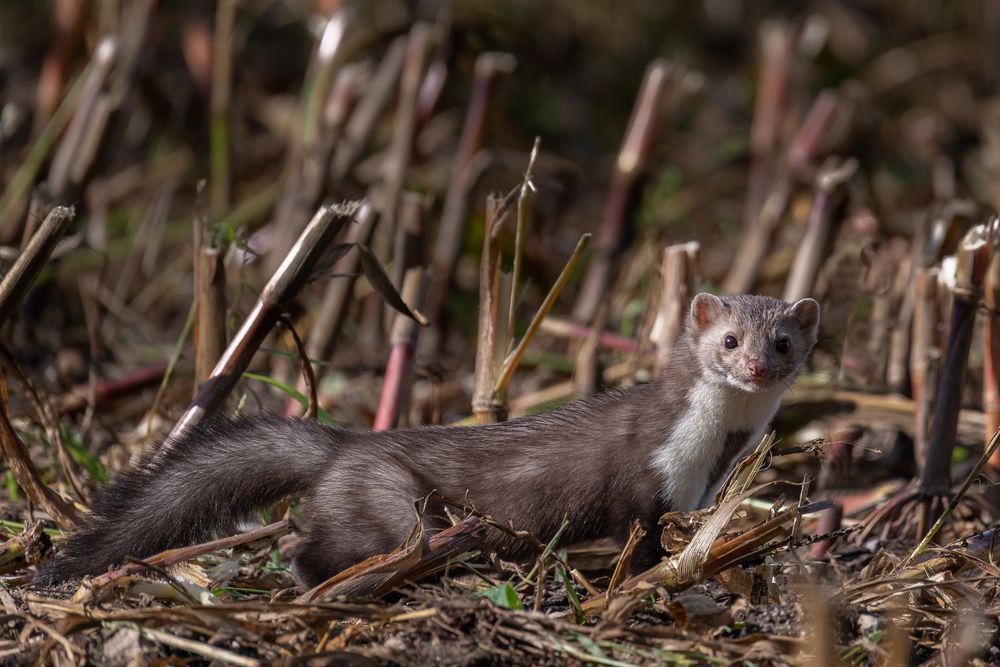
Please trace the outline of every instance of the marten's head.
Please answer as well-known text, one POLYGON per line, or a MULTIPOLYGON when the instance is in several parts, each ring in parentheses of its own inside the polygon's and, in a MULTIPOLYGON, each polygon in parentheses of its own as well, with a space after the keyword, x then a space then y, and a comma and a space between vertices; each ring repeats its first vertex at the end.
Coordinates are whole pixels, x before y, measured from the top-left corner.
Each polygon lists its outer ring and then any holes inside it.
POLYGON ((780 384, 790 384, 816 342, 820 312, 819 303, 807 297, 792 304, 770 297, 745 295, 719 297, 705 292, 694 296, 690 309, 688 334, 705 378, 751 393, 767 390, 780 384))

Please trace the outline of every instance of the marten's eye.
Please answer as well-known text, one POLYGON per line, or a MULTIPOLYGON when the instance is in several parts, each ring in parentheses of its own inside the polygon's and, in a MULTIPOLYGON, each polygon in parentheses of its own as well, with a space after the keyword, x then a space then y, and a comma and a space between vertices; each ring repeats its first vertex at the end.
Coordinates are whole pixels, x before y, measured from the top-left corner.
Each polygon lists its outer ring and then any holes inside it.
POLYGON ((788 339, 782 339, 776 342, 775 347, 777 351, 782 354, 786 354, 790 349, 790 343, 788 339))
POLYGON ((724 345, 726 349, 733 349, 738 346, 738 342, 736 338, 731 335, 727 335, 724 340, 724 345))

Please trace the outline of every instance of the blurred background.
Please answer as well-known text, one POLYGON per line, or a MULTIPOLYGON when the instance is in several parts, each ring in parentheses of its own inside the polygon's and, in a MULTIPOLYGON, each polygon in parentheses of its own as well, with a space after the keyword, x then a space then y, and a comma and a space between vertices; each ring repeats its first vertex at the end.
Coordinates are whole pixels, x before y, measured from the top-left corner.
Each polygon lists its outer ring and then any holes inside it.
MULTIPOLYGON (((467 415, 472 388, 487 194, 520 188, 536 136, 541 146, 532 169, 532 216, 519 247, 513 221, 497 231, 500 273, 519 272, 511 336, 519 337, 585 231, 595 234, 524 362, 538 372, 515 376, 516 394, 535 392, 580 371, 580 345, 597 322, 609 333, 589 362, 591 388, 652 375, 670 353, 661 310, 665 247, 693 241, 700 245, 685 284, 691 289, 817 297, 824 303, 824 335, 812 367, 840 386, 911 393, 910 334, 894 342, 891 331, 910 328, 912 272, 953 252, 958 232, 926 244, 935 220, 960 218, 971 226, 981 205, 995 205, 999 7, 989 1, 865 0, 838 2, 393 2, 222 0, 218 3, 59 0, 0 5, 0 241, 8 268, 55 204, 75 206, 73 223, 7 329, 17 357, 52 392, 83 391, 93 411, 98 379, 138 375, 154 393, 167 365, 180 382, 165 382, 157 410, 176 417, 212 366, 195 368, 203 316, 192 322, 200 248, 214 248, 225 281, 209 358, 224 348, 320 203, 367 199, 381 220, 360 230, 397 291, 408 268, 426 267, 427 284, 418 299, 432 326, 421 330, 415 364, 417 405, 403 422, 467 415), (660 355, 609 378, 598 372, 652 346, 660 355)), ((319 369, 321 405, 349 423, 370 423, 378 403, 394 318, 348 258, 283 303, 319 369)), ((254 368, 282 386, 303 388, 293 338, 281 328, 254 360, 254 368)), ((128 393, 115 399, 135 404, 108 420, 129 423, 148 411, 152 393, 128 393)), ((290 392, 249 382, 251 397, 273 407, 287 400, 290 392)), ((967 399, 977 404, 981 393, 981 347, 975 347, 967 399)), ((575 393, 588 393, 578 376, 575 393)))

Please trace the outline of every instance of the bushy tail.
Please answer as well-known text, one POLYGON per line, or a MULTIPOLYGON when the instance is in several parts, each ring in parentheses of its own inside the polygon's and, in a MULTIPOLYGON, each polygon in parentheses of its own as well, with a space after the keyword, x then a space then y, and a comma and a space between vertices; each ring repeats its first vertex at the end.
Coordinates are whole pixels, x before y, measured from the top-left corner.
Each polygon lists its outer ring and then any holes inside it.
POLYGON ((193 543, 233 528, 235 523, 253 511, 262 509, 284 497, 305 492, 331 456, 338 438, 335 430, 312 421, 293 420, 263 415, 234 420, 215 420, 199 425, 190 435, 165 443, 159 452, 134 469, 118 475, 94 500, 92 511, 53 560, 39 572, 36 582, 50 582, 106 572, 109 566, 123 562, 126 556, 146 557, 166 549, 193 543))

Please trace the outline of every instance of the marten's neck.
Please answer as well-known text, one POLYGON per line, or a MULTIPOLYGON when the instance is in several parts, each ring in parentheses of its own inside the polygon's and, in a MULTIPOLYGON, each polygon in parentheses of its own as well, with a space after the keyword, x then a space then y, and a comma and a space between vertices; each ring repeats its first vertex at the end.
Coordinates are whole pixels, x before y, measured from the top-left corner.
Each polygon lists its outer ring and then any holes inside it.
POLYGON ((675 394, 668 399, 684 404, 673 423, 652 451, 651 464, 662 480, 661 495, 674 511, 688 511, 710 503, 711 497, 736 458, 747 448, 759 441, 778 407, 785 386, 780 384, 763 391, 750 393, 695 375, 689 387, 682 394, 675 394))

